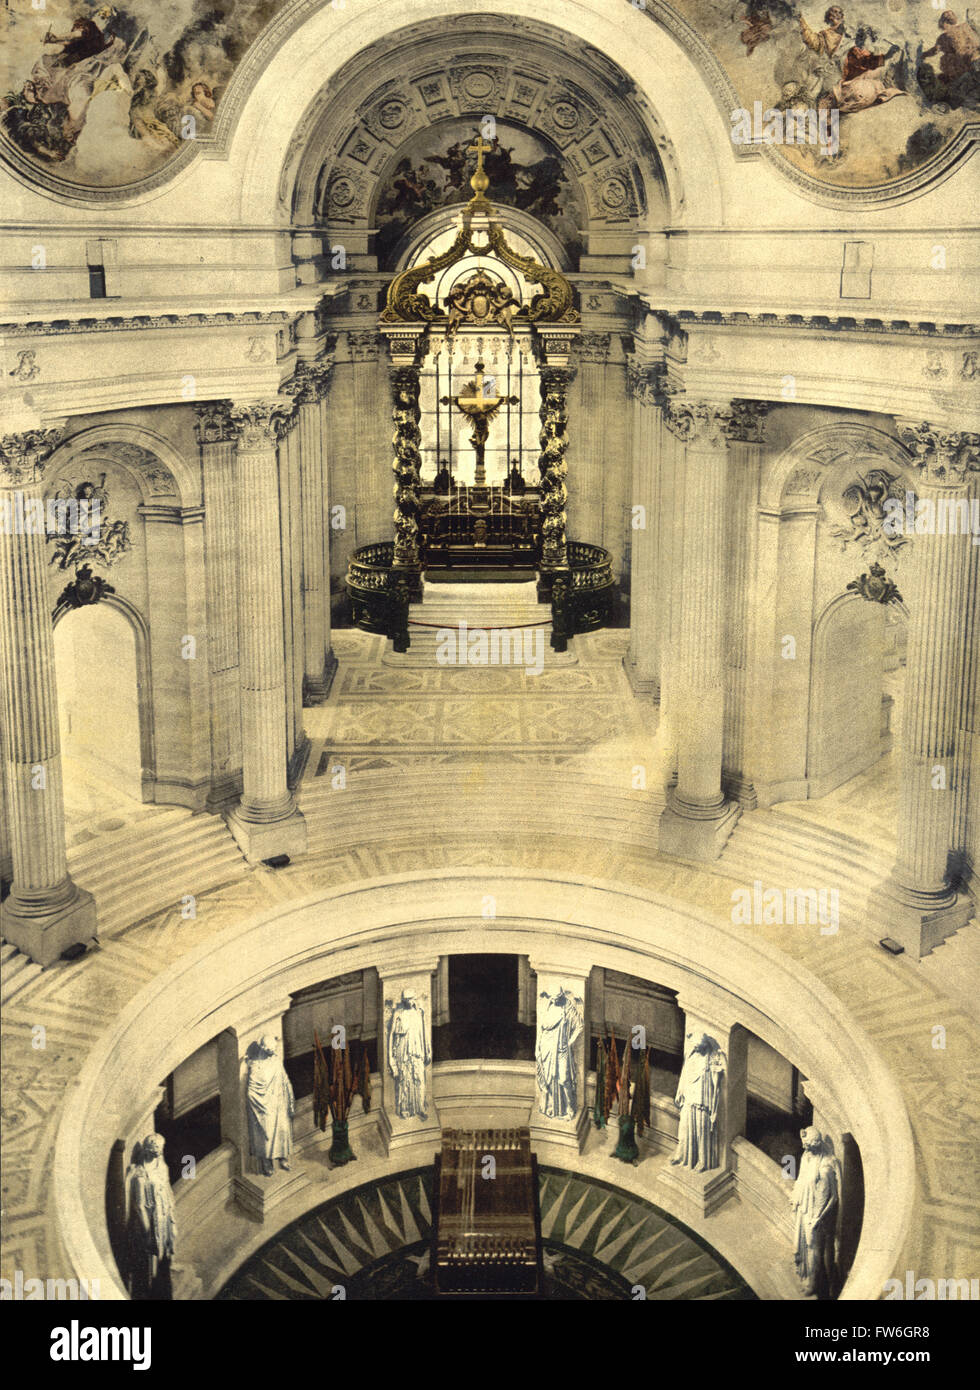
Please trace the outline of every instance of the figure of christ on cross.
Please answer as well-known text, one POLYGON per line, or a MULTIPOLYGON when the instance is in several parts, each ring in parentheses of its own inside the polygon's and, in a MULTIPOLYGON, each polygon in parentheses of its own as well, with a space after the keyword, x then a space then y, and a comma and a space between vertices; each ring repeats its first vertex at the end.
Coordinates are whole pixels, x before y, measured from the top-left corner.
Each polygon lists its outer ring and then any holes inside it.
POLYGON ((490 422, 504 405, 510 406, 519 404, 518 396, 484 396, 484 362, 475 363, 475 379, 466 384, 465 393, 450 397, 441 397, 441 404, 454 406, 469 419, 473 426, 473 432, 470 437, 476 456, 474 487, 485 487, 485 448, 489 433, 490 422))

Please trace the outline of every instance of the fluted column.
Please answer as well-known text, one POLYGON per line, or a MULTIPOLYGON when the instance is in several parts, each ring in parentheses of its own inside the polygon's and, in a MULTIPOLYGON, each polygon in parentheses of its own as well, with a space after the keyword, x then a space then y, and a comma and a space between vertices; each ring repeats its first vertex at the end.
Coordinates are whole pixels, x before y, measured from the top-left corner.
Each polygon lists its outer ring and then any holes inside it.
POLYGON ((750 688, 749 673, 755 615, 752 599, 752 577, 755 571, 758 533, 758 506, 765 416, 769 408, 762 402, 733 402, 732 422, 729 431, 730 450, 726 588, 729 598, 725 647, 727 693, 725 709, 723 784, 728 795, 744 809, 754 809, 757 803, 750 764, 749 731, 750 688))
POLYGON ((632 507, 643 507, 642 515, 631 511, 630 614, 630 640, 624 666, 634 694, 660 699, 660 679, 661 619, 664 609, 657 583, 657 536, 661 504, 660 469, 663 430, 660 385, 662 365, 630 358, 627 368, 627 381, 632 403, 632 507))
POLYGON ((967 622, 964 604, 970 534, 955 521, 957 503, 968 508, 967 468, 978 456, 978 437, 940 430, 925 424, 904 429, 901 436, 920 466, 917 509, 931 502, 935 525, 915 525, 913 581, 907 598, 911 610, 902 732, 903 755, 897 833, 897 853, 889 884, 887 919, 892 933, 911 954, 923 956, 968 920, 972 909, 967 895, 957 893, 950 875, 956 783, 956 738, 960 712, 967 622))
POLYGON ((304 366, 287 388, 297 402, 296 442, 300 459, 302 536, 302 581, 304 632, 304 668, 303 685, 304 703, 310 705, 322 702, 329 692, 337 662, 331 647, 329 595, 329 504, 327 494, 327 471, 325 457, 322 401, 326 393, 332 362, 328 360, 304 366))
POLYGON ((0 678, 2 682, 4 736, 3 753, 13 876, 11 892, 0 908, 3 937, 40 965, 50 965, 70 946, 89 942, 96 936, 96 910, 92 895, 78 888, 68 874, 52 621, 47 597, 43 485, 44 464, 60 439, 57 430, 32 430, 0 439, 0 494, 7 516, 0 528, 0 678))
POLYGON ((717 859, 738 816, 739 808, 726 801, 721 784, 724 718, 725 543, 728 461, 727 431, 732 417, 729 407, 683 398, 670 400, 665 421, 684 445, 685 502, 683 520, 681 596, 682 637, 678 657, 677 701, 673 704, 678 757, 678 784, 668 792, 668 805, 660 821, 660 849, 667 853, 695 859, 717 859))
POLYGON ((228 816, 229 827, 247 858, 255 861, 282 854, 297 855, 306 849, 306 826, 287 785, 286 718, 287 684, 284 638, 283 583, 277 443, 281 425, 293 409, 291 400, 281 398, 232 406, 231 416, 240 432, 237 453, 240 553, 246 566, 239 589, 239 615, 243 767, 243 792, 240 804, 228 816))
POLYGON ((197 436, 201 452, 204 494, 211 736, 211 789, 208 800, 213 807, 240 795, 242 759, 238 605, 239 571, 239 546, 235 446, 237 431, 229 415, 230 402, 211 402, 197 408, 197 436))

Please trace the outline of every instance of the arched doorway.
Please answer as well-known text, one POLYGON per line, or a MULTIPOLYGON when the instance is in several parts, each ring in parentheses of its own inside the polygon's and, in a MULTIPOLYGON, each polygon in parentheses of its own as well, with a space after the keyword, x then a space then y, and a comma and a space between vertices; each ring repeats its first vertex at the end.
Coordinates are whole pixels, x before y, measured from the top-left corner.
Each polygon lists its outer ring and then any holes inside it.
POLYGON ((102 810, 107 801, 121 803, 143 800, 142 782, 144 761, 142 753, 138 638, 134 627, 121 610, 104 602, 63 612, 56 620, 54 639, 61 747, 66 769, 66 809, 69 816, 83 814, 89 799, 94 797, 102 810))

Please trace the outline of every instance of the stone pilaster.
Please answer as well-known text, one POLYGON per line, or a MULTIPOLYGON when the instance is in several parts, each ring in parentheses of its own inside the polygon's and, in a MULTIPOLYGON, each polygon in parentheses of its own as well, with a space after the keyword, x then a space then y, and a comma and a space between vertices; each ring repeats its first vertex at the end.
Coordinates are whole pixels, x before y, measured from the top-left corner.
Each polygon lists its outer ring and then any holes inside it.
POLYGON ((326 462, 322 403, 326 394, 332 362, 328 360, 304 366, 287 389, 298 402, 296 440, 300 458, 302 534, 302 581, 304 632, 304 667, 303 686, 304 704, 320 704, 328 695, 337 663, 332 650, 329 596, 329 503, 327 493, 328 474, 326 462))
POLYGON ((721 785, 724 721, 725 535, 728 476, 728 431, 732 418, 731 409, 714 403, 672 398, 665 416, 669 428, 684 445, 684 496, 681 587, 681 639, 674 719, 678 756, 678 782, 668 793, 668 804, 660 823, 660 849, 666 853, 694 859, 717 859, 740 813, 739 808, 726 800, 721 785))
POLYGON ((587 995, 588 977, 563 970, 559 963, 532 959, 529 966, 536 976, 536 1090, 531 1119, 531 1139, 566 1146, 581 1151, 589 1130, 587 1098, 588 1059, 586 1049, 588 1034, 589 1003, 587 995))
POLYGON ((197 437, 201 452, 204 495, 211 737, 211 788, 208 805, 217 808, 240 795, 242 762, 238 608, 239 604, 239 547, 235 444, 238 435, 230 416, 230 402, 214 402, 197 407, 197 437))
POLYGON ((661 619, 664 611, 657 582, 658 549, 657 540, 661 506, 660 465, 663 441, 663 417, 661 392, 662 364, 632 357, 627 364, 627 382, 632 408, 632 494, 629 512, 631 529, 630 597, 630 641, 624 667, 634 693, 639 696, 660 697, 661 619), (643 513, 634 512, 635 507, 643 507, 643 513))
POLYGON ((972 908, 968 895, 957 893, 950 873, 954 834, 956 739, 961 706, 966 622, 964 604, 970 536, 954 522, 956 506, 969 506, 968 469, 976 463, 980 449, 978 437, 921 425, 903 429, 902 438, 919 465, 918 502, 931 502, 937 525, 916 534, 914 548, 905 697, 902 725, 902 769, 899 804, 897 857, 886 891, 885 916, 891 934, 916 958, 926 954, 970 918, 972 908))
POLYGON ((417 1144, 420 1139, 430 1138, 436 1144, 440 1134, 440 1124, 432 1092, 432 1054, 433 978, 438 968, 438 958, 421 962, 415 961, 379 966, 379 985, 381 1004, 381 1026, 379 1032, 379 1067, 382 1079, 382 1102, 379 1118, 380 1133, 389 1155, 393 1150, 417 1144))
POLYGON ((279 482, 283 569, 283 598, 286 681, 287 782, 293 790, 301 778, 309 755, 310 743, 304 729, 303 690, 305 646, 302 586, 303 549, 302 534, 300 462, 298 432, 298 410, 282 421, 279 436, 279 482))
POLYGON ((726 588, 729 598, 725 644, 726 692, 723 770, 723 785, 727 795, 744 809, 754 809, 757 803, 750 765, 749 731, 751 699, 749 676, 755 614, 752 587, 757 552, 759 495, 765 419, 768 407, 762 403, 737 401, 733 403, 732 422, 728 432, 730 443, 729 497, 726 557, 726 588))
POLYGON ((243 764, 243 794, 239 805, 227 816, 230 829, 248 859, 254 861, 281 854, 298 855, 306 849, 306 825, 287 786, 286 722, 287 693, 284 639, 283 585, 277 445, 280 425, 293 409, 290 400, 278 399, 234 405, 230 413, 240 432, 237 452, 240 550, 245 566, 239 589, 239 610, 243 764))
POLYGON ((0 526, 0 679, 2 683, 4 782, 7 800, 13 878, 10 894, 0 907, 0 922, 5 939, 44 967, 52 963, 69 947, 90 942, 96 935, 96 908, 92 895, 76 887, 68 872, 52 622, 47 596, 43 490, 41 484, 44 465, 59 441, 58 431, 37 429, 0 438, 0 497, 10 510, 10 524, 0 526))

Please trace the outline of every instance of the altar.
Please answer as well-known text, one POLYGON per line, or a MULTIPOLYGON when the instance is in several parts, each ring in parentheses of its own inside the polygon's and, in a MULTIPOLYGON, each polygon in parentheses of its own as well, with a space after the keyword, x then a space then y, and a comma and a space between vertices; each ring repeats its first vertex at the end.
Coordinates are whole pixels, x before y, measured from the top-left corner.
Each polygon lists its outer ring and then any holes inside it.
POLYGON ((571 357, 582 328, 573 285, 560 271, 511 245, 491 202, 482 158, 490 148, 479 135, 468 152, 476 156, 472 197, 462 210, 457 231, 444 251, 403 269, 391 281, 377 328, 387 341, 392 392, 394 502, 393 539, 359 547, 349 559, 347 581, 353 623, 370 631, 386 633, 400 653, 410 645, 411 607, 421 601, 425 576, 442 571, 533 571, 540 601, 551 604, 551 647, 564 652, 569 638, 607 623, 616 599, 608 551, 567 537, 568 386, 574 372, 571 357), (432 298, 421 289, 434 281, 432 298))

